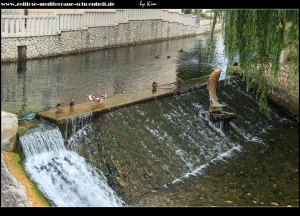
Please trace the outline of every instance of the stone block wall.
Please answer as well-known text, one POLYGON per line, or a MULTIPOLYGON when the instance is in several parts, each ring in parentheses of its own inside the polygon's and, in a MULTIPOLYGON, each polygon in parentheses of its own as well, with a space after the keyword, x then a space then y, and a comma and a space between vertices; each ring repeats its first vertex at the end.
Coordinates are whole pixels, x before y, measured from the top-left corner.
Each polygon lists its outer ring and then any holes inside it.
MULTIPOLYGON (((267 80, 267 86, 268 90, 267 95, 277 104, 282 107, 286 110, 291 114, 295 116, 299 116, 299 78, 298 74, 293 77, 288 78, 293 74, 289 72, 291 69, 290 67, 291 65, 287 63, 280 63, 280 69, 278 78, 278 82, 277 82, 274 87, 272 92, 271 87, 271 82, 273 75, 270 71, 265 71, 265 76, 267 80)), ((239 68, 238 66, 234 67, 233 68, 233 74, 237 75, 243 73, 239 68)), ((271 65, 270 63, 270 67, 271 69, 271 65)))
POLYGON ((135 20, 113 26, 93 27, 86 29, 62 31, 60 34, 39 36, 9 37, 1 37, 1 62, 10 61, 15 61, 19 59, 20 46, 22 47, 27 59, 39 58, 84 51, 106 48, 117 47, 127 45, 165 40, 180 37, 185 37, 195 35, 197 34, 196 27, 180 24, 176 22, 168 22, 161 20, 135 20))
MULTIPOLYGON (((287 110, 292 114, 296 116, 299 116, 299 76, 291 77, 291 80, 289 81, 288 77, 290 73, 290 65, 288 64, 281 63, 280 66, 280 75, 278 79, 278 83, 274 88, 273 92, 271 91, 268 92, 269 97, 273 100, 278 104, 283 107, 287 110), (296 85, 293 84, 296 82, 296 85)), ((272 74, 271 76, 270 72, 266 72, 266 75, 270 81, 272 74)))

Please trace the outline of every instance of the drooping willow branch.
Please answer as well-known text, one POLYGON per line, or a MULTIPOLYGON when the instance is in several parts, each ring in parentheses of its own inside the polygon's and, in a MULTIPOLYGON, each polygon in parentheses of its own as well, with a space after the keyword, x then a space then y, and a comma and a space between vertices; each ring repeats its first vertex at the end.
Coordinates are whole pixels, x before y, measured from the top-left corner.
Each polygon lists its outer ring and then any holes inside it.
MULTIPOLYGON (((272 92, 274 87, 278 82, 280 67, 279 61, 281 52, 284 46, 288 46, 288 56, 291 68, 288 78, 289 88, 289 93, 292 93, 297 84, 297 77, 299 73, 298 57, 299 49, 299 11, 291 9, 272 9, 268 10, 258 9, 246 9, 242 10, 238 9, 232 10, 227 9, 223 10, 212 10, 213 15, 212 24, 212 30, 208 42, 212 45, 215 27, 217 19, 222 20, 222 32, 224 40, 224 51, 225 56, 228 60, 228 65, 233 65, 233 62, 238 58, 240 70, 243 71, 242 76, 243 81, 246 81, 248 92, 250 87, 254 87, 255 91, 259 97, 259 111, 263 113, 270 119, 271 119, 266 98, 269 87, 272 92), (265 76, 265 71, 270 71, 271 76, 265 76)), ((230 76, 233 72, 232 67, 229 67, 226 72, 230 76)))

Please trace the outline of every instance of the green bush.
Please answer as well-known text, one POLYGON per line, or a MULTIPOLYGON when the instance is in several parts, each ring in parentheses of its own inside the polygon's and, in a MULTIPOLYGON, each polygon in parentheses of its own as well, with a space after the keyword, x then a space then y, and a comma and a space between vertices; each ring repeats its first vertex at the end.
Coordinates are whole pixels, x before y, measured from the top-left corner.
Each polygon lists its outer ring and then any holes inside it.
POLYGON ((201 13, 199 14, 201 18, 205 18, 206 15, 203 13, 201 13))

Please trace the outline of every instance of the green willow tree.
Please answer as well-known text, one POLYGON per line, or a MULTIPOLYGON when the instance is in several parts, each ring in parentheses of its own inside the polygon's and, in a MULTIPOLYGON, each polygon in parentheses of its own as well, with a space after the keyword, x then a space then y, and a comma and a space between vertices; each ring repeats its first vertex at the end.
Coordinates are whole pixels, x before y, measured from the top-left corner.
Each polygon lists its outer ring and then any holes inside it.
MULTIPOLYGON (((225 10, 217 9, 212 11, 212 30, 208 42, 212 44, 215 26, 218 20, 222 20, 222 32, 224 40, 224 51, 225 56, 228 60, 228 65, 232 65, 236 58, 238 58, 239 66, 243 81, 246 81, 248 92, 250 87, 254 87, 256 93, 259 98, 259 111, 271 119, 268 108, 267 99, 268 90, 273 91, 274 87, 278 82, 280 67, 279 61, 281 52, 287 45, 289 62, 291 67, 291 71, 288 77, 289 87, 290 85, 289 93, 293 92, 297 84, 297 78, 299 74, 298 62, 299 52, 299 10, 287 9, 236 9, 232 10, 226 9, 225 10), (272 76, 268 79, 265 75, 265 71, 270 71, 272 76)), ((231 75, 233 71, 232 67, 228 67, 226 74, 231 75)))

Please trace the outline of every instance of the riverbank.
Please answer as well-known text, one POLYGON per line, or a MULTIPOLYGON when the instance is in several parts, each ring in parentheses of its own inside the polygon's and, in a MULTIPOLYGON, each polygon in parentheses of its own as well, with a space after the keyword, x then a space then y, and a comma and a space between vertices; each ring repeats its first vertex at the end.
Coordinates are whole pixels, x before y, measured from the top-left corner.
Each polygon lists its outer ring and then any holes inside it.
POLYGON ((27 191, 24 185, 24 182, 21 182, 22 175, 16 175, 16 173, 13 174, 13 168, 12 163, 10 163, 7 159, 11 156, 4 151, 1 151, 1 207, 31 207, 32 205, 30 201, 29 202, 28 194, 26 194, 27 191), (16 176, 17 178, 14 177, 16 176))
MULTIPOLYGON (((150 21, 130 21, 127 23, 122 23, 116 26, 103 26, 77 30, 66 30, 54 35, 31 36, 13 37, 15 36, 1 37, 2 50, 1 57, 1 62, 5 62, 43 58, 91 51, 126 46, 135 46, 138 44, 142 44, 173 39, 193 36, 210 32, 212 26, 201 26, 207 24, 211 21, 206 20, 199 26, 184 25, 176 22, 166 22, 162 20, 154 20, 150 21)), ((217 24, 215 28, 216 32, 221 30, 221 24, 217 24)))
POLYGON ((3 151, 1 154, 1 170, 2 174, 1 179, 1 206, 6 207, 48 207, 50 206, 43 196, 38 190, 34 184, 27 176, 21 165, 20 166, 21 160, 20 155, 14 152, 3 151))

